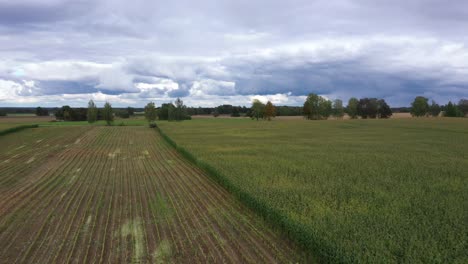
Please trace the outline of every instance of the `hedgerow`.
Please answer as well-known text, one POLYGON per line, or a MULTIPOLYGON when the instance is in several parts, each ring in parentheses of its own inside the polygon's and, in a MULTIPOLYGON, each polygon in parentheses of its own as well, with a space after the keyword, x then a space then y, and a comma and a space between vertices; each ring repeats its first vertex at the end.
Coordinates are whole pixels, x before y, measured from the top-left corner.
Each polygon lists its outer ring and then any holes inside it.
POLYGON ((39 126, 36 124, 32 125, 23 125, 14 127, 0 131, 0 136, 3 136, 12 133, 18 132, 25 129, 32 128, 36 128, 39 126))

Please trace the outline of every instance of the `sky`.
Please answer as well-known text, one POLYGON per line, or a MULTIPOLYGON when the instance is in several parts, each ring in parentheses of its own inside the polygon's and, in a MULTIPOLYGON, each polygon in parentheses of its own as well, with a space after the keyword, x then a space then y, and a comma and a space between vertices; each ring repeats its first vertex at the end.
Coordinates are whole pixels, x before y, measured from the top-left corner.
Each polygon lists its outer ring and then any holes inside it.
POLYGON ((187 1, 131 0, 0 0, 0 106, 85 106, 91 98, 99 105, 109 100, 114 106, 128 106, 141 107, 151 101, 159 105, 179 97, 189 106, 216 106, 221 104, 250 105, 252 99, 269 100, 278 105, 302 105, 308 93, 316 93, 330 99, 341 99, 346 102, 350 97, 372 97, 383 98, 392 106, 409 106, 415 96, 423 95, 442 104, 468 97, 468 1, 462 0, 281 0, 209 0, 187 1))

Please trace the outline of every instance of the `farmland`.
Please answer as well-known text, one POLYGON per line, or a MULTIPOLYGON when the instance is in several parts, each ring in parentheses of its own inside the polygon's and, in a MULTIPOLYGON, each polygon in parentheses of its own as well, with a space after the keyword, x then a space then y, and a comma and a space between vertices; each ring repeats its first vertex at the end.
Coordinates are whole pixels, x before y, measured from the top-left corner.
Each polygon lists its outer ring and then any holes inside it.
POLYGON ((0 137, 0 260, 4 263, 67 263, 72 262, 89 263, 93 262, 120 263, 140 262, 163 263, 273 263, 306 262, 304 257, 296 247, 248 209, 224 189, 210 179, 199 169, 184 159, 162 139, 156 130, 144 127, 73 126, 47 126, 21 131, 0 137))
POLYGON ((54 119, 51 117, 46 117, 26 116, 8 116, 6 117, 0 117, 0 131, 10 128, 23 125, 26 124, 43 124, 52 120, 54 119))
POLYGON ((281 120, 259 122, 243 119, 199 119, 181 123, 160 122, 159 127, 179 146, 193 154, 199 162, 209 165, 211 169, 227 186, 254 201, 252 207, 258 206, 261 212, 274 212, 276 217, 269 217, 304 246, 321 257, 334 262, 405 263, 468 263, 468 121, 464 119, 434 118, 414 119, 325 121, 281 120))

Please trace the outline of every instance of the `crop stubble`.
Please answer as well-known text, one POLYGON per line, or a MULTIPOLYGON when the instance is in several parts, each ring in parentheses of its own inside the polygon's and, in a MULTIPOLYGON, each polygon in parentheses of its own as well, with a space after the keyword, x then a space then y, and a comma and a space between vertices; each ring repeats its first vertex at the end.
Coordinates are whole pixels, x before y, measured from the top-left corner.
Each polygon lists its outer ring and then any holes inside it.
POLYGON ((1 138, 0 166, 0 259, 9 263, 33 262, 38 263, 114 262, 191 263, 228 263, 293 262, 301 260, 297 250, 284 239, 272 231, 260 220, 223 189, 206 177, 203 172, 185 160, 152 129, 141 127, 79 127, 74 129, 62 128, 41 128, 18 133, 1 138))

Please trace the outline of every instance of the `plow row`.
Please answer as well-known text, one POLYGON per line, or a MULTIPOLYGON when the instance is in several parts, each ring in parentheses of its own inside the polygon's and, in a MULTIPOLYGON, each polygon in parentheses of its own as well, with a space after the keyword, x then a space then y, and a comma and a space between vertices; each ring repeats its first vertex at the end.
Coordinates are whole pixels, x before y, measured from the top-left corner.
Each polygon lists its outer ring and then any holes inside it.
MULTIPOLYGON (((73 263, 78 262, 119 263, 165 263, 169 262, 182 263, 286 263, 300 261, 297 251, 223 189, 213 182, 201 171, 186 161, 152 129, 141 127, 90 127, 61 131, 56 128, 53 132, 46 128, 37 129, 23 141, 5 137, 0 140, 7 146, 0 151, 0 258, 7 263, 73 263)), ((26 133, 16 133, 20 136, 26 133)))

